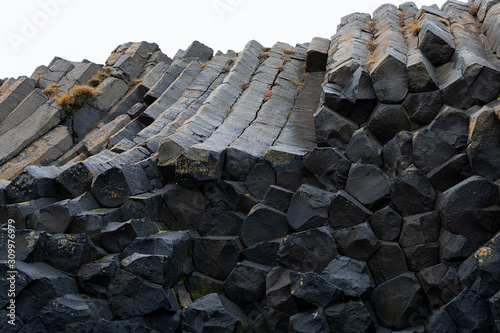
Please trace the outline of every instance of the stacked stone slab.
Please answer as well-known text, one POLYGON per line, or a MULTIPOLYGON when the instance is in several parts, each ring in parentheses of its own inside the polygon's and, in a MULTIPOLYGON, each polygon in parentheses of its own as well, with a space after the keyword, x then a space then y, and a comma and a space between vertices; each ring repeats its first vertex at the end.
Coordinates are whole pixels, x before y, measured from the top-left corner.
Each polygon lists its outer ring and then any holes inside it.
MULTIPOLYGON (((308 44, 289 45, 279 42, 269 49, 252 40, 242 52, 217 53, 197 41, 170 61, 152 42, 127 43, 116 48, 106 62, 111 75, 98 85, 96 96, 71 121, 37 86, 59 83, 63 93, 75 84, 84 84, 92 72, 105 70, 99 64, 69 62, 56 57, 48 66, 38 68, 32 79, 7 79, 0 87, 0 98, 16 100, 0 127, 6 153, 0 174, 0 270, 5 276, 8 270, 8 219, 16 221, 16 330, 58 332, 144 331, 151 332, 207 331, 300 332, 494 332, 500 328, 499 295, 500 179, 500 111, 494 83, 498 70, 489 23, 497 1, 478 1, 478 20, 468 12, 468 5, 451 0, 440 9, 435 6, 417 8, 413 3, 380 6, 373 15, 357 14, 344 17, 333 39, 315 38, 308 44), (40 109, 51 104, 61 117, 41 117, 40 109), (20 82, 28 86, 22 98, 14 93, 20 82)), ((0 296, 0 315, 7 316, 9 298, 0 296)), ((10 281, 0 278, 0 283, 7 291, 10 281)))

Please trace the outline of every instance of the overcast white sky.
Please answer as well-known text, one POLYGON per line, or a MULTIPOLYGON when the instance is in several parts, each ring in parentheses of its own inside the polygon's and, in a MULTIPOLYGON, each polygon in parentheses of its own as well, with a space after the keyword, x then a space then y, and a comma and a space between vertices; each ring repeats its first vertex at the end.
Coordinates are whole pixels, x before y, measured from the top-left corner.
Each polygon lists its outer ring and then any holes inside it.
MULTIPOLYGON (((287 42, 293 45, 309 41, 316 36, 329 38, 335 33, 341 17, 354 12, 372 13, 379 5, 390 2, 399 5, 405 1, 363 0, 307 0, 198 0, 170 1, 148 0, 137 1, 117 0, 33 0, 11 1, 0 1, 0 78, 30 75, 36 67, 43 64, 47 65, 55 55, 69 60, 80 61, 85 58, 93 62, 102 64, 117 45, 130 41, 143 41, 156 42, 167 56, 173 57, 179 48, 185 49, 193 40, 197 40, 215 49, 241 51, 249 40, 254 39, 269 47, 277 41, 287 42)), ((436 4, 440 7, 445 1, 417 1, 417 6, 436 4)))

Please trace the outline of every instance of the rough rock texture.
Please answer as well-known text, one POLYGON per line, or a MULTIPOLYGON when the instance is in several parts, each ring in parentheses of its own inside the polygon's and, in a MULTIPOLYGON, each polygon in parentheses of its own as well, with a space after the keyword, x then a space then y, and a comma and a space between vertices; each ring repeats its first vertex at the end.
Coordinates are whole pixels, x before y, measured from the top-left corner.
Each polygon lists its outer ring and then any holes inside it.
POLYGON ((14 321, 15 325, 0 321, 1 332, 353 332, 498 332, 500 328, 500 154, 500 57, 500 4, 498 0, 475 0, 469 4, 448 0, 442 7, 382 4, 372 15, 356 13, 343 17, 335 32, 328 23, 324 35, 332 38, 313 38, 310 43, 291 45, 279 41, 268 48, 252 40, 240 51, 215 52, 197 40, 170 59, 156 43, 125 43, 115 48, 103 66, 86 61, 74 62, 58 58, 36 69, 31 77, 0 79, 0 290, 17 289, 0 295, 0 316, 14 321), (64 109, 55 101, 76 85, 96 84, 95 97, 76 110, 64 109), (54 97, 48 87, 58 84, 54 97), (11 261, 15 242, 15 266, 11 261))

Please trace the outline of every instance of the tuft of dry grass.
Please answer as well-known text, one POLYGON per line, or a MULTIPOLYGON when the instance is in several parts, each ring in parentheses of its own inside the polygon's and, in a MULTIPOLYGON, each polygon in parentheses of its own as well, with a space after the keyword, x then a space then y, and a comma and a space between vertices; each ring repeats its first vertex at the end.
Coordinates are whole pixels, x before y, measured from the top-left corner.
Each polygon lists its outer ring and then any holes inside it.
POLYGON ((212 61, 208 60, 207 62, 201 63, 202 68, 204 68, 212 61))
POLYGON ((228 115, 231 113, 232 113, 233 110, 231 109, 227 109, 226 112, 227 116, 228 115))
POLYGON ((377 25, 377 21, 375 20, 369 20, 367 23, 367 25, 362 27, 361 29, 373 34, 378 31, 377 25))
POLYGON ((302 71, 303 69, 305 71, 307 66, 308 65, 304 64, 300 67, 302 71))
POLYGON ((289 55, 296 54, 299 52, 295 49, 290 49, 282 48, 283 51, 285 55, 289 55))
POLYGON ((59 89, 59 85, 56 83, 54 83, 52 84, 46 88, 41 91, 50 98, 55 98, 59 89))
POLYGON ((368 68, 371 70, 373 66, 376 62, 376 58, 374 54, 372 54, 368 60, 367 63, 368 68))
POLYGON ((278 68, 279 72, 283 72, 285 68, 285 66, 284 65, 280 65, 278 68))
POLYGON ((250 85, 250 83, 248 82, 243 84, 242 84, 241 88, 244 90, 248 89, 250 85))
POLYGON ((263 47, 263 52, 268 52, 272 49, 270 47, 263 47))
POLYGON ((264 98, 264 102, 267 102, 273 95, 273 94, 272 90, 269 90, 265 93, 264 98))
POLYGON ((472 3, 469 7, 468 12, 473 16, 477 16, 478 10, 478 6, 473 4, 472 3))
POLYGON ((38 86, 39 85, 39 81, 44 77, 43 75, 39 75, 36 79, 36 85, 38 86))
POLYGON ((368 49, 371 53, 373 53, 378 45, 378 42, 374 39, 369 40, 371 41, 366 42, 366 44, 365 44, 368 49))
POLYGON ((129 83, 129 87, 132 88, 141 83, 142 83, 143 80, 138 78, 138 79, 131 80, 129 83))
POLYGON ((293 109, 293 106, 287 113, 286 115, 287 119, 289 118, 292 113, 293 109))
POLYGON ((95 89, 92 87, 84 85, 78 85, 73 87, 64 93, 57 101, 59 106, 66 112, 71 116, 77 113, 79 109, 89 102, 95 95, 95 89))
POLYGON ((223 72, 226 72, 230 70, 231 66, 230 65, 226 65, 222 67, 223 72))
POLYGON ((284 65, 285 64, 290 61, 292 60, 290 56, 291 55, 285 55, 284 61, 284 65))
POLYGON ((102 82, 107 78, 108 78, 112 69, 111 67, 107 67, 103 70, 105 71, 100 71, 91 78, 87 83, 88 86, 93 87, 98 87, 101 82, 102 82))
POLYGON ((420 32, 422 27, 419 25, 418 24, 416 20, 413 20, 411 24, 410 25, 410 30, 414 36, 418 36, 418 35, 420 32))
POLYGON ((270 51, 264 51, 259 54, 259 58, 262 62, 263 61, 269 57, 270 53, 270 51))
POLYGON ((450 24, 449 20, 443 18, 439 18, 439 22, 447 26, 450 26, 450 24))
POLYGON ((399 10, 397 14, 400 20, 399 21, 400 26, 403 27, 404 27, 405 23, 404 21, 405 15, 403 11, 399 10))
POLYGON ((297 91, 300 92, 304 87, 304 83, 299 82, 294 80, 290 81, 290 82, 297 86, 297 91))

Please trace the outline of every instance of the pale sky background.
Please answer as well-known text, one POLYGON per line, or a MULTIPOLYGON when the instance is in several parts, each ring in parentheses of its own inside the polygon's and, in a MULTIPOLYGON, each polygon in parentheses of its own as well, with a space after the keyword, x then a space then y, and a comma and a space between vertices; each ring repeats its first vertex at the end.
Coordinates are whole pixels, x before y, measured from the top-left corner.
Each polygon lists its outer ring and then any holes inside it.
MULTIPOLYGON (((329 38, 334 34, 342 16, 355 12, 372 13, 376 8, 385 3, 401 4, 405 1, 363 0, 222 0, 199 0, 169 1, 147 0, 138 1, 116 0, 32 0, 10 1, 0 1, 0 78, 24 75, 30 76, 36 67, 43 64, 47 65, 55 55, 73 61, 80 61, 85 58, 96 63, 103 64, 113 49, 120 44, 130 41, 143 41, 156 42, 167 56, 173 57, 178 49, 186 49, 192 41, 198 40, 214 49, 226 52, 229 48, 240 52, 249 40, 254 39, 266 46, 272 46, 277 40, 292 44, 308 42, 315 36, 329 38)), ((441 7, 444 1, 418 1, 412 1, 418 6, 436 4, 441 7)))

